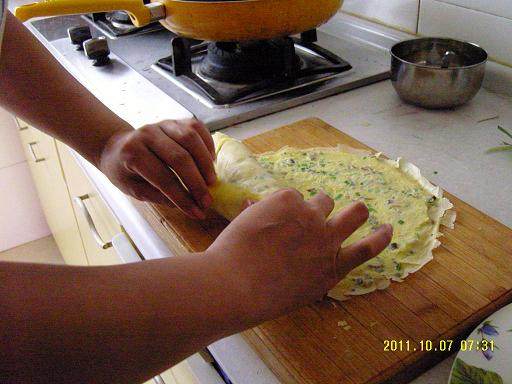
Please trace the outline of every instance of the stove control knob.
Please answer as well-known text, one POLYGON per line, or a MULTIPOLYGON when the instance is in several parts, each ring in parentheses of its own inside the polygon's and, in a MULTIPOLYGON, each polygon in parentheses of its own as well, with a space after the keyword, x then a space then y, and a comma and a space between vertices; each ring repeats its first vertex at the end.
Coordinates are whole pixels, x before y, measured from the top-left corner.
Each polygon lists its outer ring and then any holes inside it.
POLYGON ((109 63, 110 61, 109 57, 110 51, 106 37, 101 36, 101 37, 94 38, 87 40, 83 43, 83 47, 86 55, 89 59, 94 61, 93 64, 95 66, 103 66, 109 63))
POLYGON ((72 27, 67 30, 69 38, 72 44, 75 45, 77 50, 83 50, 82 44, 85 41, 92 38, 91 32, 89 27, 87 26, 75 26, 77 27, 72 27))

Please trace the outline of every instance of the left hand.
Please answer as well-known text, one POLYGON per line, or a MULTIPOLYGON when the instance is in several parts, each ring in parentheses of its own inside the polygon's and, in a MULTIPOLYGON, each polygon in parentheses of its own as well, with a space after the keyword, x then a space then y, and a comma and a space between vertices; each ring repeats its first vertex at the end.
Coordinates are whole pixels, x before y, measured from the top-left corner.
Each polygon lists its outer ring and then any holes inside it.
MULTIPOLYGON (((226 296, 239 306, 235 310, 240 321, 247 326, 253 326, 261 322, 272 319, 320 299, 353 269, 382 252, 392 239, 393 228, 387 223, 366 237, 340 249, 342 243, 368 219, 368 209, 363 203, 357 202, 329 217, 334 208, 334 201, 322 191, 306 202, 298 191, 293 189, 283 189, 268 196, 244 210, 217 238, 205 252, 205 260, 216 272, 215 276, 222 276, 222 283, 226 290, 226 296)), ((208 265, 203 270, 207 277, 208 265)))
POLYGON ((112 136, 102 150, 98 166, 116 186, 126 193, 138 199, 163 204, 173 203, 186 214, 194 218, 205 219, 204 211, 212 204, 212 198, 207 187, 214 184, 216 180, 214 167, 215 151, 213 140, 208 130, 201 122, 192 119, 179 121, 167 120, 154 124, 150 124, 136 130, 128 129, 119 131, 112 136))

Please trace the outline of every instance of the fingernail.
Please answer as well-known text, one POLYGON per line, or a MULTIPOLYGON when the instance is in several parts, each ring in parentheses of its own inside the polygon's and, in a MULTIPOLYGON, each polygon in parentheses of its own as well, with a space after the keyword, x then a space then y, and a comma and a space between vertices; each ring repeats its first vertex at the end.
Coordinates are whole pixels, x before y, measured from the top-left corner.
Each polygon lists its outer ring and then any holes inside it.
POLYGON ((201 205, 203 209, 208 209, 213 201, 213 200, 210 194, 208 193, 206 193, 201 199, 201 205))
POLYGON ((393 228, 391 224, 385 224, 381 225, 378 229, 381 230, 385 230, 387 232, 393 233, 391 232, 393 232, 393 228))
POLYGON ((193 207, 192 210, 193 215, 197 218, 202 220, 203 219, 207 218, 206 217, 205 213, 202 211, 197 207, 193 207))

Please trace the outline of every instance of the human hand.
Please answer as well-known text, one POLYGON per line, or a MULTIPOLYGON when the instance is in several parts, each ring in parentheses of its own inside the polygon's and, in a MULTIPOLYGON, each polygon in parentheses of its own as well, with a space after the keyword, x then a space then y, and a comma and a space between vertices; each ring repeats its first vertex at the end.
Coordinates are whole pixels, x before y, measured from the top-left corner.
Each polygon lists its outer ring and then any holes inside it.
POLYGON ((324 193, 320 193, 308 201, 304 201, 302 195, 296 190, 286 189, 277 192, 257 203, 252 204, 225 229, 205 254, 223 270, 223 275, 233 277, 237 296, 232 299, 241 302, 241 314, 250 325, 276 317, 321 298, 354 268, 379 254, 390 243, 392 236, 392 225, 384 225, 367 237, 340 250, 342 242, 367 221, 369 211, 363 203, 355 203, 341 211, 330 219, 326 219, 334 208, 334 201, 324 193))
POLYGON ((192 119, 179 121, 167 120, 154 124, 150 124, 136 130, 121 130, 112 136, 102 151, 98 166, 118 188, 137 199, 164 204, 173 203, 189 216, 201 219, 205 218, 204 210, 211 205, 212 199, 207 187, 214 184, 216 180, 213 162, 215 157, 214 143, 209 132, 201 122, 192 119))

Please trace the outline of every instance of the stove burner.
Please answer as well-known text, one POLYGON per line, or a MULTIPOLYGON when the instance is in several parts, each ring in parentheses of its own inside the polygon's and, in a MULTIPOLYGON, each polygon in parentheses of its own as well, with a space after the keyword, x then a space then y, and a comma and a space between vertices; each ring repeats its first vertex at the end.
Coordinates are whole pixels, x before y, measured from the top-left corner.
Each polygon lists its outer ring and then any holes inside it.
POLYGON ((109 12, 105 14, 105 19, 111 23, 114 27, 119 28, 134 28, 134 26, 127 12, 123 11, 112 11, 114 12, 109 12))
POLYGON ((112 39, 127 35, 135 35, 158 31, 165 28, 160 23, 156 22, 143 27, 136 27, 132 22, 127 12, 123 11, 114 11, 112 12, 103 12, 84 15, 82 17, 107 36, 112 39))
POLYGON ((193 94, 197 93, 192 89, 196 89, 216 106, 231 106, 235 104, 256 100, 328 80, 338 74, 352 69, 351 65, 331 52, 315 44, 317 37, 316 29, 301 34, 299 39, 291 37, 247 43, 221 43, 201 42, 176 36, 171 42, 172 55, 156 61, 155 68, 165 76, 193 94))
POLYGON ((208 44, 207 53, 201 64, 199 71, 203 76, 220 81, 238 84, 241 83, 252 83, 271 78, 282 76, 288 72, 296 72, 300 67, 300 60, 295 53, 294 43, 292 39, 288 38, 283 38, 271 40, 251 42, 247 43, 238 43, 230 42, 226 43, 218 42, 208 44))
POLYGON ((128 13, 125 11, 112 11, 114 12, 110 12, 106 13, 106 18, 113 21, 120 23, 133 25, 128 13))

